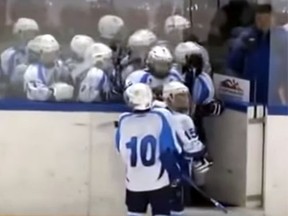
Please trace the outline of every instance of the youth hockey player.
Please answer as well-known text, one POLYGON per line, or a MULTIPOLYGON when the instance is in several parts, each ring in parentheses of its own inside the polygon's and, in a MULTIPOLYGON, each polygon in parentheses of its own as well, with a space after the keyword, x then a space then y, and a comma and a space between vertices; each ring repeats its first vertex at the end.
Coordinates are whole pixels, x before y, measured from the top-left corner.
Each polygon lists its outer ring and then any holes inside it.
POLYGON ((72 39, 70 43, 70 48, 72 55, 65 63, 68 67, 70 72, 71 71, 72 72, 72 76, 76 76, 74 75, 73 74, 73 70, 75 74, 75 70, 80 71, 76 69, 82 66, 84 62, 84 58, 85 52, 89 46, 90 47, 94 42, 94 40, 90 36, 84 35, 75 35, 72 39))
POLYGON ((37 37, 37 43, 34 45, 39 47, 34 49, 39 51, 39 62, 29 65, 24 75, 24 88, 26 95, 29 100, 36 100, 41 101, 54 100, 59 101, 72 99, 73 93, 74 88, 66 83, 62 82, 63 76, 66 72, 63 65, 59 59, 59 52, 60 48, 59 44, 55 38, 51 35, 42 35, 37 37))
POLYGON ((146 62, 147 68, 143 70, 139 70, 132 73, 128 76, 125 82, 125 86, 135 83, 144 83, 149 85, 157 95, 158 90, 160 93, 163 85, 172 81, 178 81, 182 82, 183 80, 182 75, 177 71, 172 69, 173 58, 171 53, 167 47, 161 46, 155 46, 149 51, 146 62))
POLYGON ((121 61, 122 75, 122 79, 123 83, 124 83, 127 77, 133 72, 137 70, 144 69, 146 65, 146 61, 147 55, 152 46, 156 43, 157 39, 157 36, 151 31, 147 29, 141 29, 135 32, 129 37, 127 47, 128 45, 129 52, 127 56, 121 61))
POLYGON ((109 47, 104 44, 100 43, 93 43, 85 52, 84 59, 84 63, 78 68, 78 72, 74 71, 74 76, 72 72, 74 82, 75 90, 76 97, 78 101, 85 102, 93 102, 104 101, 108 99, 110 88, 110 84, 107 71, 109 71, 112 64, 111 55, 112 57, 112 52, 109 47))
MULTIPOLYGON (((183 152, 180 158, 178 158, 179 162, 182 166, 182 170, 185 171, 186 176, 190 177, 191 173, 191 169, 192 161, 196 162, 195 163, 204 157, 205 150, 204 146, 198 137, 194 123, 190 116, 188 115, 191 104, 189 89, 183 84, 177 81, 173 81, 169 83, 164 85, 163 90, 163 98, 166 105, 173 115, 173 117, 177 125, 177 129, 178 143, 180 141, 183 152)), ((179 216, 183 215, 184 207, 184 193, 183 184, 186 182, 178 182, 178 184, 172 185, 171 216, 179 216)))
POLYGON ((172 115, 167 109, 152 109, 153 94, 149 86, 141 83, 137 83, 128 87, 124 94, 125 100, 129 106, 134 110, 129 113, 125 113, 120 116, 118 127, 116 133, 116 146, 122 157, 126 168, 126 203, 128 211, 128 216, 145 215, 149 204, 151 205, 153 216, 166 216, 170 215, 170 183, 179 178, 180 174, 180 170, 176 165, 174 155, 181 153, 181 147, 177 145, 172 115))
POLYGON ((125 23, 122 18, 119 17, 114 15, 106 15, 102 17, 101 18, 98 23, 98 30, 100 34, 101 41, 108 46, 109 46, 112 51, 112 60, 114 67, 115 71, 114 72, 113 86, 114 86, 113 92, 117 95, 122 95, 122 91, 123 87, 121 81, 121 74, 122 70, 121 65, 121 61, 126 55, 127 54, 126 45, 125 39, 126 35, 124 35, 125 31, 125 23))
MULTIPOLYGON (((215 91, 213 82, 209 73, 209 68, 208 59, 204 52, 202 47, 197 44, 193 42, 185 42, 178 45, 175 50, 175 57, 176 61, 182 69, 182 73, 184 77, 185 81, 185 85, 188 87, 193 99, 193 103, 196 105, 194 113, 190 112, 191 117, 192 116, 198 132, 199 138, 205 145, 207 141, 203 123, 203 117, 208 116, 215 116, 220 115, 223 111, 224 107, 222 101, 215 98, 215 91)), ((197 181, 196 182, 198 186, 205 186, 205 176, 208 171, 210 166, 212 165, 212 161, 209 159, 205 159, 196 164, 194 162, 194 170, 202 171, 195 176, 197 181)), ((192 190, 192 194, 191 196, 193 205, 198 203, 199 204, 205 202, 203 198, 198 196, 200 195, 197 192, 192 190)))
POLYGON ((213 82, 211 78, 210 73, 211 69, 209 61, 209 57, 202 47, 198 44, 193 42, 183 42, 178 45, 175 49, 175 59, 178 64, 179 65, 185 80, 185 83, 193 97, 193 101, 196 105, 196 110, 194 116, 194 120, 197 127, 200 138, 205 144, 206 140, 202 123, 202 116, 220 115, 223 111, 223 103, 219 100, 215 98, 215 91, 213 82))
POLYGON ((20 80, 21 82, 19 83, 19 77, 17 73, 20 70, 16 70, 17 66, 22 64, 26 65, 28 60, 27 49, 26 51, 26 46, 29 41, 34 38, 39 31, 39 27, 36 21, 32 19, 26 18, 19 18, 16 22, 13 27, 13 34, 16 39, 16 44, 2 52, 1 57, 1 69, 2 73, 0 79, 8 85, 6 90, 9 96, 16 96, 20 87, 22 91, 23 79, 20 80))
POLYGON ((173 51, 177 44, 182 41, 184 40, 184 31, 190 28, 191 24, 190 24, 189 20, 184 17, 180 15, 173 15, 166 18, 164 26, 164 39, 163 41, 159 41, 159 43, 166 43, 168 47, 171 51, 173 51))

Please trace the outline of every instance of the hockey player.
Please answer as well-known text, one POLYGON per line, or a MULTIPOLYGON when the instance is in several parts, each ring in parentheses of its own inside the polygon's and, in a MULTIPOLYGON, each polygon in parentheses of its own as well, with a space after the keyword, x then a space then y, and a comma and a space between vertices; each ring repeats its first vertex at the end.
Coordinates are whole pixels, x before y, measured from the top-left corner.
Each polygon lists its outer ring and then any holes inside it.
POLYGON ((141 69, 144 69, 146 65, 145 63, 147 55, 152 46, 156 43, 157 40, 157 36, 151 31, 147 29, 140 29, 135 32, 129 37, 127 47, 128 45, 129 53, 121 62, 122 73, 121 71, 122 76, 123 84, 130 73, 131 74, 134 71, 141 69))
MULTIPOLYGON (((32 19, 26 18, 19 18, 13 27, 13 34, 16 39, 16 43, 14 46, 7 49, 1 54, 1 67, 2 75, 1 79, 8 84, 8 89, 10 96, 17 96, 13 93, 15 89, 18 93, 19 83, 18 76, 16 68, 19 65, 23 64, 27 64, 28 57, 27 55, 26 46, 29 41, 34 38, 39 31, 39 27, 36 21, 32 19)), ((20 85, 22 89, 23 81, 20 85)))
POLYGON ((81 67, 81 66, 84 62, 84 58, 85 52, 89 46, 90 47, 94 42, 94 40, 90 36, 84 35, 75 35, 72 39, 70 43, 70 49, 72 53, 72 57, 68 59, 65 63, 66 63, 70 71, 73 73, 73 71, 77 70, 78 72, 77 68, 81 67))
POLYGON ((221 101, 215 98, 215 91, 213 82, 210 75, 209 76, 211 69, 207 52, 204 52, 204 48, 198 44, 193 42, 183 42, 178 45, 175 49, 175 59, 180 67, 185 80, 185 83, 193 97, 193 101, 196 105, 196 110, 194 114, 194 120, 197 127, 200 138, 205 144, 206 140, 202 123, 202 116, 220 115, 223 111, 223 105, 221 101))
POLYGON ((116 67, 121 62, 121 58, 122 60, 126 54, 126 50, 124 49, 125 39, 124 31, 125 29, 125 24, 122 18, 119 17, 114 15, 106 15, 102 17, 101 18, 98 23, 98 31, 99 31, 102 42, 109 46, 112 49, 113 53, 113 62, 116 67))
POLYGON ((173 58, 171 53, 167 47, 161 46, 154 46, 149 52, 146 60, 147 68, 143 70, 139 70, 132 73, 128 76, 125 82, 125 86, 135 83, 143 83, 147 84, 151 87, 155 94, 160 95, 163 85, 172 81, 178 81, 182 82, 183 80, 182 75, 177 71, 172 69, 173 58))
POLYGON ((137 83, 128 87, 124 94, 125 100, 129 106, 134 110, 129 113, 125 113, 120 116, 118 127, 116 133, 116 146, 122 157, 126 168, 126 203, 128 211, 128 216, 145 215, 149 204, 151 205, 153 216, 166 216, 170 215, 170 183, 179 178, 180 171, 177 165, 176 167, 174 155, 181 153, 181 148, 176 141, 175 131, 172 126, 174 123, 171 113, 165 109, 151 109, 153 96, 151 89, 147 84, 137 83))
POLYGON ((29 65, 24 75, 24 88, 26 95, 29 100, 35 100, 42 101, 53 100, 59 101, 72 99, 73 93, 74 88, 72 86, 62 82, 63 78, 63 73, 65 73, 63 65, 59 59, 59 52, 60 48, 59 44, 55 38, 51 35, 42 35, 37 38, 37 42, 35 45, 40 47, 34 50, 39 50, 39 62, 29 65))
MULTIPOLYGON (((177 130, 178 142, 180 142, 183 152, 183 154, 178 158, 179 162, 182 166, 182 171, 186 176, 190 176, 191 172, 190 168, 192 163, 192 160, 198 163, 199 160, 203 158, 205 151, 204 145, 202 143, 199 139, 193 121, 189 115, 188 115, 191 104, 189 89, 183 84, 177 81, 173 81, 164 85, 163 90, 163 99, 168 108, 171 112, 175 121, 177 130)), ((179 216, 183 215, 184 207, 184 202, 183 198, 184 194, 183 187, 183 183, 179 182, 180 183, 172 185, 172 194, 173 194, 171 202, 171 216, 179 216)), ((203 170, 203 163, 202 168, 203 170)))
POLYGON ((99 20, 98 25, 98 29, 102 42, 109 46, 112 51, 112 60, 114 67, 114 72, 113 79, 110 77, 113 87, 113 92, 112 96, 116 101, 120 99, 123 93, 123 84, 121 78, 122 67, 121 66, 121 60, 127 55, 126 42, 125 42, 127 35, 124 35, 125 31, 125 23, 122 18, 114 15, 105 15, 99 20))
POLYGON ((86 49, 84 56, 84 62, 76 70, 72 71, 72 75, 73 81, 75 88, 75 92, 77 100, 83 102, 95 102, 104 101, 108 99, 110 88, 110 84, 108 76, 109 71, 112 64, 111 55, 112 57, 112 52, 110 48, 104 44, 100 43, 94 43, 86 49))
POLYGON ((185 30, 189 29, 191 25, 188 19, 180 15, 171 15, 173 16, 169 16, 165 21, 164 28, 164 41, 159 41, 159 43, 164 43, 165 40, 166 42, 166 43, 171 51, 173 51, 176 45, 180 42, 184 40, 184 36, 183 34, 185 30))
MULTIPOLYGON (((223 111, 224 107, 222 101, 215 98, 215 91, 214 87, 213 82, 209 74, 209 68, 211 68, 208 63, 207 58, 203 52, 203 49, 204 48, 193 42, 185 42, 178 45, 175 50, 175 60, 179 65, 182 70, 183 75, 185 80, 185 85, 188 87, 193 99, 193 103, 195 103, 195 109, 190 111, 190 114, 193 118, 197 131, 200 140, 205 144, 207 144, 207 141, 203 123, 203 117, 210 116, 216 116, 220 115, 223 111)), ((200 161, 196 164, 194 162, 194 170, 199 171, 195 177, 195 181, 198 186, 205 186, 205 177, 212 163, 211 159, 206 155, 207 159, 200 161)), ((202 202, 204 202, 203 197, 199 197, 199 194, 195 191, 192 190, 192 194, 191 196, 193 205, 202 202)))

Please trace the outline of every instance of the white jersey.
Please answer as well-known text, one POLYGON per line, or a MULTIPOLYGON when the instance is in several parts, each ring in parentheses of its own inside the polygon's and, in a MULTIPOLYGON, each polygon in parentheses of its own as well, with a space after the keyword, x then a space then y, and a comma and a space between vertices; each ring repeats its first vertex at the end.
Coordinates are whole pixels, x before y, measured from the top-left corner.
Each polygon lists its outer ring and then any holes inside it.
POLYGON ((182 147, 183 151, 183 155, 187 158, 193 158, 194 155, 200 152, 204 149, 204 147, 203 143, 199 140, 194 123, 190 116, 187 115, 182 113, 176 112, 172 112, 174 118, 176 123, 177 123, 177 131, 178 141, 179 143, 182 147))
POLYGON ((83 102, 93 102, 105 100, 106 97, 109 92, 110 88, 109 84, 109 80, 107 76, 103 71, 94 67, 85 71, 80 75, 81 77, 78 82, 77 80, 76 83, 76 90, 78 87, 78 91, 77 100, 83 102))
MULTIPOLYGON (((186 114, 181 113, 173 111, 169 111, 172 113, 173 117, 175 123, 174 128, 176 132, 177 139, 178 145, 182 147, 184 157, 188 159, 192 159, 194 155, 200 152, 204 149, 204 147, 203 143, 199 140, 194 123, 190 116, 186 114)), ((168 110, 167 106, 164 102, 156 100, 153 103, 153 107, 164 108, 168 110)))
POLYGON ((181 153, 181 148, 176 141, 176 132, 171 126, 174 122, 172 115, 167 109, 154 109, 146 113, 125 113, 120 116, 119 122, 119 126, 116 133, 116 140, 117 148, 119 151, 126 166, 126 186, 128 190, 136 192, 151 191, 159 189, 169 185, 170 183, 167 171, 164 168, 160 158, 161 154, 169 149, 181 153))
POLYGON ((145 70, 137 71, 134 72, 129 75, 126 80, 125 83, 126 86, 136 83, 141 83, 148 84, 152 89, 155 88, 160 87, 170 82, 175 81, 183 82, 183 78, 182 76, 177 70, 171 69, 169 72, 168 76, 162 79, 160 79, 152 75, 152 74, 145 70))
MULTIPOLYGON (((182 74, 183 78, 187 83, 191 83, 192 86, 187 86, 189 90, 192 94, 193 102, 198 105, 207 104, 214 100, 215 96, 215 90, 214 83, 210 75, 211 72, 204 70, 196 77, 195 72, 193 76, 193 81, 188 81, 186 75, 190 72, 186 72, 182 71, 181 66, 177 64, 174 64, 172 68, 182 74)), ((190 73, 194 73, 191 70, 190 73)))
MULTIPOLYGON (((17 66, 20 65, 26 65, 28 62, 28 56, 25 50, 19 50, 15 48, 11 47, 13 48, 9 48, 2 52, 1 57, 1 67, 2 75, 9 78, 9 79, 12 85, 15 80, 15 85, 18 80, 19 75, 16 73, 19 72, 22 70, 17 70, 17 66)), ((23 72, 22 74, 22 79, 23 77, 23 72)))
POLYGON ((61 67, 59 67, 58 63, 55 63, 55 67, 48 68, 41 64, 35 64, 29 65, 24 75, 24 90, 28 99, 31 100, 45 101, 50 99, 52 95, 51 86, 56 83, 62 81, 62 72, 61 67))

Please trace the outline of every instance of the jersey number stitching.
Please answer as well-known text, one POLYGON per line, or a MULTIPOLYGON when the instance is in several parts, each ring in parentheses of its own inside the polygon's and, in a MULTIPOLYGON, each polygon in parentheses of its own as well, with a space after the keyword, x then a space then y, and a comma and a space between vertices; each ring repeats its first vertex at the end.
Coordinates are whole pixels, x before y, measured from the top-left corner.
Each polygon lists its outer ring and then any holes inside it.
POLYGON ((139 149, 140 156, 142 164, 147 167, 152 166, 155 164, 156 158, 156 150, 157 140, 154 136, 150 135, 148 135, 139 141, 140 140, 136 137, 132 137, 130 141, 131 142, 126 143, 126 147, 131 150, 130 160, 131 164, 130 163, 131 167, 135 167, 137 166, 138 158, 139 155, 137 150, 139 149), (137 148, 139 143, 140 146, 138 146, 141 148, 137 148), (151 153, 148 155, 149 151, 151 153))

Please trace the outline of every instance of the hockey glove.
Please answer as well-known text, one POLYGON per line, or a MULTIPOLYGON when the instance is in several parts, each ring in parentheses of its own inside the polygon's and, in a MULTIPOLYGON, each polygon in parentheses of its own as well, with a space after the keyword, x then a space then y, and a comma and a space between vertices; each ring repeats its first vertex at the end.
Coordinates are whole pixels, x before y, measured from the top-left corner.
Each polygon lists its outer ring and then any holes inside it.
POLYGON ((68 100, 73 98, 74 87, 65 83, 55 83, 52 87, 53 91, 53 95, 56 101, 61 101, 68 100))

